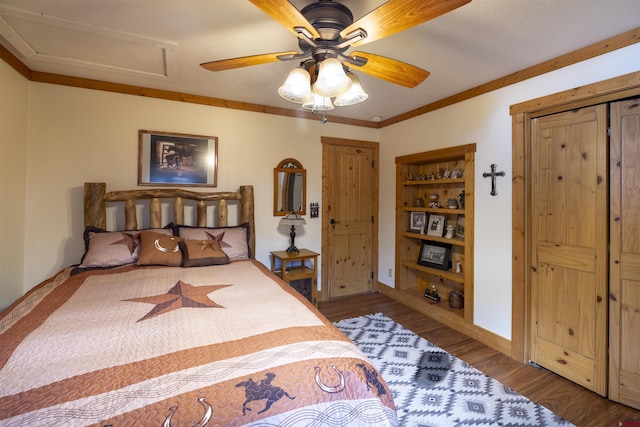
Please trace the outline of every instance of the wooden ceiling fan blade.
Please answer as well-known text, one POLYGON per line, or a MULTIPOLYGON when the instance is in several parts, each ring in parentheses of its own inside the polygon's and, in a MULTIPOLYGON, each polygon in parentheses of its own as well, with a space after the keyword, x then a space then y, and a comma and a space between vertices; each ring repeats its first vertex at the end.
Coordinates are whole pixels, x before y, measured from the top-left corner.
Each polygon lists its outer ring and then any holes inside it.
POLYGON ((429 72, 418 67, 397 60, 382 56, 364 52, 352 52, 349 57, 367 58, 367 62, 362 66, 349 62, 349 66, 377 78, 385 80, 389 82, 410 88, 414 88, 421 83, 429 76, 429 72))
POLYGON ((228 59, 208 62, 200 64, 203 68, 212 71, 220 71, 268 63, 277 62, 280 56, 298 55, 298 53, 294 51, 286 52, 273 53, 249 56, 228 59))
POLYGON ((310 22, 287 0, 248 0, 253 4, 262 10, 298 37, 299 37, 299 34, 295 27, 304 27, 309 33, 312 39, 320 38, 320 35, 310 22))
POLYGON ((340 36, 344 38, 360 28, 366 31, 367 37, 352 44, 354 47, 398 33, 449 12, 470 2, 472 0, 389 0, 360 19, 356 21, 341 31, 340 36))

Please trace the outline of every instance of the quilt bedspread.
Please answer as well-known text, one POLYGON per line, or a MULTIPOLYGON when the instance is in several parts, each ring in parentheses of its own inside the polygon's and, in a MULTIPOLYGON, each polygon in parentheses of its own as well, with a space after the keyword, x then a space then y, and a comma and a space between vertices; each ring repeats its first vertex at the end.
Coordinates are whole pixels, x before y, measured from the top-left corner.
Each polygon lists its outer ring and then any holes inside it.
POLYGON ((357 347, 300 296, 256 261, 250 260, 221 265, 194 268, 129 266, 70 275, 70 268, 37 286, 0 315, 0 425, 22 426, 85 425, 113 426, 128 425, 203 425, 214 426, 271 425, 293 426, 398 425, 392 397, 383 379, 357 347))

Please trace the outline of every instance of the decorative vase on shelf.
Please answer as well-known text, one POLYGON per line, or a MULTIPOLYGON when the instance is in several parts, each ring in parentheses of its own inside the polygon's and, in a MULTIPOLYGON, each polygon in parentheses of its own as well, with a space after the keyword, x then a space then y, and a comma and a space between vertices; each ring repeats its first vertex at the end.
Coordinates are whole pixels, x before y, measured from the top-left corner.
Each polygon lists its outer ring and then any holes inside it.
POLYGON ((447 202, 447 208, 452 209, 457 209, 458 207, 458 201, 454 198, 449 198, 447 202))
POLYGON ((449 294, 449 306, 455 309, 460 309, 464 308, 464 294, 458 291, 451 291, 449 294))
POLYGON ((441 207, 439 200, 438 202, 439 195, 437 194, 431 194, 429 198, 430 199, 429 204, 430 207, 433 208, 437 208, 441 207))

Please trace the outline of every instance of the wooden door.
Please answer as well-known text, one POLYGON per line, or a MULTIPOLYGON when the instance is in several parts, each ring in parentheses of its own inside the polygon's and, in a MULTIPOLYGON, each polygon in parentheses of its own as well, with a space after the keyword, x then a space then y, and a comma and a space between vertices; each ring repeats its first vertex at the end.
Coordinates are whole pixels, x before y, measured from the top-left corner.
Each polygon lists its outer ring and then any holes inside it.
POLYGON ((322 289, 327 291, 328 298, 332 298, 372 291, 377 261, 377 224, 378 194, 378 171, 377 166, 378 144, 369 142, 327 138, 323 138, 323 214, 322 289))
POLYGON ((610 201, 610 298, 610 327, 609 398, 640 410, 640 162, 640 98, 612 103, 610 115, 611 130, 610 153, 611 188, 610 201))
POLYGON ((532 138, 531 165, 532 182, 531 199, 532 254, 530 360, 599 394, 607 395, 607 298, 608 264, 607 247, 608 241, 607 106, 599 105, 533 119, 531 125, 532 138))

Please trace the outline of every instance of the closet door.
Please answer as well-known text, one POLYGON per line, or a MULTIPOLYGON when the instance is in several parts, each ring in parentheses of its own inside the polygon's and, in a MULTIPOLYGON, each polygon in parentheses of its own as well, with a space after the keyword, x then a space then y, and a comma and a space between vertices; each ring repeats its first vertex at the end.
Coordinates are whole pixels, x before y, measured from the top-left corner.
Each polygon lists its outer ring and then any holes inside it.
POLYGON ((611 180, 610 211, 610 231, 611 237, 610 252, 610 346, 609 399, 640 409, 640 206, 640 98, 611 104, 611 121, 610 160, 611 180))
POLYGON ((605 104, 532 119, 531 171, 532 175, 531 200, 531 303, 530 360, 601 395, 607 393, 607 294, 608 266, 607 255, 608 231, 607 112, 605 104))

